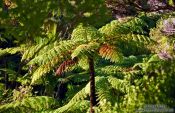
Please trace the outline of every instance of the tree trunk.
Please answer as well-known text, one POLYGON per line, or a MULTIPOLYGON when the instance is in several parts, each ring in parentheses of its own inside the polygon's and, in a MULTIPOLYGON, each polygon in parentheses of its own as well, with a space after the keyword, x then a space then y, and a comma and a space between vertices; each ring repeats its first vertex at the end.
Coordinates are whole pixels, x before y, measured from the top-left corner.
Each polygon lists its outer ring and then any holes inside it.
POLYGON ((90 113, 94 113, 93 105, 94 107, 96 103, 95 90, 95 74, 94 67, 94 63, 93 59, 89 57, 89 64, 90 78, 90 113))

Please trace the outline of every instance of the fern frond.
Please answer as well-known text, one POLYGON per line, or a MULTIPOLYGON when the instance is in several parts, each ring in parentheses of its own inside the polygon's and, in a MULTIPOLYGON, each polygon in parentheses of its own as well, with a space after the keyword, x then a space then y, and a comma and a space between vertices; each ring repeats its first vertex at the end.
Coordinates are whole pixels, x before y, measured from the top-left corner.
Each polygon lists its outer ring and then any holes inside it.
MULTIPOLYGON (((40 44, 38 44, 34 46, 28 47, 27 49, 23 54, 21 61, 26 60, 30 60, 30 58, 34 57, 37 53, 41 51, 44 47, 47 48, 48 48, 47 50, 48 50, 50 49, 47 47, 53 44, 48 44, 49 42, 49 40, 43 40, 45 41, 40 44)), ((55 42, 57 42, 56 40, 55 42)))
POLYGON ((54 46, 53 48, 46 52, 36 57, 29 62, 29 64, 38 64, 40 65, 45 64, 51 60, 53 59, 51 58, 53 58, 57 56, 57 57, 62 58, 64 55, 65 57, 68 52, 69 54, 71 50, 82 43, 83 42, 85 41, 81 40, 66 40, 68 41, 63 41, 59 42, 59 44, 54 46))
POLYGON ((14 47, 12 48, 0 49, 0 56, 2 56, 8 54, 15 54, 19 52, 23 51, 24 48, 20 47, 14 47))
POLYGON ((36 69, 32 76, 32 79, 31 84, 35 84, 36 81, 43 77, 43 75, 44 75, 49 72, 52 70, 50 69, 54 69, 52 68, 56 66, 56 63, 57 65, 60 61, 59 57, 55 56, 57 57, 51 58, 53 59, 49 62, 45 64, 40 66, 40 67, 36 69))
POLYGON ((76 57, 81 57, 79 58, 87 56, 92 56, 96 49, 97 50, 99 48, 100 44, 95 42, 89 42, 91 43, 79 45, 73 52, 71 55, 72 59, 76 57))
MULTIPOLYGON (((89 103, 90 105, 89 101, 85 100, 88 96, 89 94, 89 89, 87 92, 85 87, 84 89, 83 87, 83 89, 79 91, 79 92, 75 94, 73 98, 65 105, 55 110, 48 112, 51 113, 59 113, 57 112, 62 113, 69 113, 76 112, 74 113, 86 112, 89 107, 89 103)), ((85 86, 88 87, 88 86, 89 85, 85 86)))
POLYGON ((0 68, 0 72, 3 71, 7 74, 8 74, 9 78, 9 81, 13 80, 11 81, 15 80, 15 75, 17 75, 22 76, 15 71, 11 69, 4 68, 0 68))
POLYGON ((116 47, 105 44, 104 46, 103 44, 99 50, 100 57, 101 55, 103 59, 104 58, 108 60, 109 58, 111 62, 117 62, 122 59, 122 55, 123 56, 116 47))
POLYGON ((99 29, 100 32, 104 34, 108 37, 115 37, 120 34, 124 34, 133 33, 135 32, 141 34, 145 34, 145 30, 144 32, 143 27, 147 27, 148 26, 146 22, 140 18, 135 17, 130 19, 129 19, 125 22, 120 22, 117 20, 115 20, 99 29))
POLYGON ((0 35, 0 42, 7 42, 7 41, 4 37, 3 39, 0 35))
POLYGON ((64 106, 52 111, 48 112, 41 112, 44 113, 86 113, 88 108, 89 108, 89 106, 90 102, 86 100, 81 100, 83 101, 78 101, 74 103, 69 103, 64 106))
POLYGON ((89 72, 87 71, 79 73, 72 73, 74 74, 70 73, 70 75, 66 78, 71 79, 72 82, 75 83, 88 82, 89 80, 89 72))
POLYGON ((129 90, 130 84, 127 82, 123 80, 115 78, 116 77, 109 76, 108 79, 109 82, 113 88, 118 90, 124 93, 127 93, 129 90))
POLYGON ((24 112, 22 113, 34 112, 38 112, 44 110, 53 108, 58 105, 58 102, 54 99, 50 97, 44 96, 38 96, 36 97, 32 97, 26 98, 21 101, 16 101, 11 103, 5 104, 1 106, 0 107, 0 111, 1 113, 5 112, 3 113, 8 112, 22 112, 20 113, 24 112))
POLYGON ((82 69, 87 70, 89 69, 88 58, 89 57, 83 57, 79 59, 78 66, 80 66, 82 69))
MULTIPOLYGON (((101 33, 106 35, 110 37, 116 36, 116 31, 117 27, 121 26, 120 25, 120 22, 117 20, 113 20, 111 23, 107 24, 101 28, 100 27, 99 32, 101 32, 101 33)), ((126 27, 126 29, 127 29, 127 28, 126 27)), ((124 29, 124 31, 125 31, 125 30, 124 29)))
POLYGON ((96 99, 100 102, 98 103, 101 103, 101 101, 106 100, 108 102, 114 103, 116 100, 117 99, 112 97, 115 96, 113 94, 112 87, 111 87, 109 82, 108 81, 107 77, 99 77, 99 80, 96 81, 96 91, 98 99, 96 99))
POLYGON ((111 65, 111 66, 100 67, 95 70, 98 75, 108 76, 112 76, 111 75, 116 77, 119 78, 123 78, 124 76, 122 72, 123 68, 122 68, 119 66, 115 66, 111 65))
POLYGON ((69 41, 61 41, 59 46, 57 46, 52 49, 46 53, 38 56, 31 60, 28 64, 28 65, 37 64, 42 65, 33 73, 32 78, 32 84, 39 79, 45 74, 47 73, 52 69, 58 64, 62 62, 62 61, 66 59, 66 56, 70 59, 67 55, 68 54, 70 54, 70 50, 71 50, 77 46, 78 45, 82 43, 82 41, 73 41, 67 40, 69 41))
POLYGON ((57 75, 60 75, 64 72, 70 70, 68 68, 71 66, 75 65, 77 63, 78 59, 76 57, 72 60, 68 60, 63 62, 59 67, 56 72, 57 75))
POLYGON ((137 42, 138 43, 150 44, 149 43, 154 41, 152 40, 148 37, 143 35, 135 34, 129 34, 121 36, 126 39, 125 40, 131 41, 130 40, 137 42))
MULTIPOLYGON (((99 106, 95 107, 94 108, 95 113, 121 113, 121 111, 117 105, 119 104, 116 104, 114 105, 109 102, 109 101, 104 100, 100 102, 99 106)), ((116 97, 115 95, 114 97, 116 97)))
POLYGON ((74 40, 82 40, 82 39, 87 41, 85 42, 88 42, 94 40, 103 40, 103 38, 101 34, 96 28, 89 26, 86 27, 82 25, 79 25, 78 27, 73 30, 71 39, 74 40))
POLYGON ((109 78, 108 76, 108 80, 112 87, 117 90, 122 92, 123 93, 122 98, 123 98, 122 103, 119 103, 119 105, 122 109, 120 110, 124 111, 128 111, 126 112, 134 110, 136 110, 132 108, 136 108, 134 107, 138 106, 141 104, 140 100, 137 100, 137 97, 138 95, 136 91, 136 87, 132 85, 131 85, 129 81, 125 79, 123 80, 118 79, 114 77, 110 76, 109 78), (127 109, 124 108, 126 107, 127 109))
POLYGON ((128 26, 129 26, 130 30, 132 33, 135 32, 139 34, 145 34, 145 31, 143 30, 144 26, 146 29, 148 26, 146 22, 142 19, 138 17, 136 17, 132 19, 125 24, 128 26))
POLYGON ((88 88, 89 85, 87 83, 86 87, 81 90, 77 93, 75 95, 69 102, 69 103, 73 103, 77 101, 85 100, 88 96, 90 91, 88 88))

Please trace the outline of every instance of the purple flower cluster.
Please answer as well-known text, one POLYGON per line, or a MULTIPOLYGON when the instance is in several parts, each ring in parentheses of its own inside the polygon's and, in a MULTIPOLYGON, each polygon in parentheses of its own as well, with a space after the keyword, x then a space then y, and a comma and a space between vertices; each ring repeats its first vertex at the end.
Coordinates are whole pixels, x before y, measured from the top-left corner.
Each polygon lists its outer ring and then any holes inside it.
POLYGON ((158 55, 160 59, 165 60, 169 60, 173 59, 173 57, 165 51, 161 51, 158 55))
POLYGON ((166 34, 167 35, 171 35, 175 34, 175 18, 170 18, 168 19, 163 21, 164 28, 163 26, 162 32, 166 34))
POLYGON ((166 6, 166 2, 165 2, 158 0, 148 0, 147 4, 149 5, 150 9, 156 9, 160 7, 160 6, 163 7, 161 6, 166 6))

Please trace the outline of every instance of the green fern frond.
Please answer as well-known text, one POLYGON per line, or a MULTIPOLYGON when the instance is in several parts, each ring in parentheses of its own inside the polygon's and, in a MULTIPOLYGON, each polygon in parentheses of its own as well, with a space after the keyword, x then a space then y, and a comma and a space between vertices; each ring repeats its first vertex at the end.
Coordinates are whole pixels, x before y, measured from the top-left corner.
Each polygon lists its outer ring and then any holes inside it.
POLYGON ((122 109, 119 109, 122 111, 120 112, 125 112, 123 111, 127 112, 136 110, 134 109, 136 106, 140 106, 142 104, 141 100, 137 100, 138 94, 136 90, 136 87, 130 84, 130 80, 124 79, 125 80, 118 79, 114 77, 110 76, 109 78, 108 76, 108 80, 112 87, 117 90, 122 92, 123 94, 124 95, 119 95, 123 98, 121 103, 119 103, 117 104, 121 107, 118 107, 122 109))
POLYGON ((118 90, 124 93, 130 92, 129 91, 130 84, 127 82, 123 80, 115 78, 116 77, 109 76, 108 79, 109 82, 113 88, 118 90))
MULTIPOLYGON (((89 101, 85 100, 88 96, 89 94, 89 89, 87 92, 85 87, 84 89, 83 87, 83 89, 79 91, 79 92, 75 94, 73 98, 65 105, 55 110, 48 112, 51 113, 59 113, 57 112, 62 113, 69 113, 76 112, 74 113, 86 112, 89 107, 90 104, 89 101)), ((88 86, 89 85, 85 86, 88 87, 88 86)))
POLYGON ((135 32, 139 34, 145 34, 145 31, 143 29, 145 26, 147 29, 148 26, 146 22, 142 19, 138 17, 137 17, 135 18, 134 18, 127 22, 126 25, 128 25, 130 29, 130 30, 132 33, 135 32))
POLYGON ((86 27, 82 25, 79 25, 78 27, 73 30, 71 39, 74 40, 82 40, 82 39, 87 41, 85 42, 88 42, 94 40, 103 40, 103 38, 101 34, 96 28, 89 26, 86 27))
POLYGON ((99 31, 109 37, 114 37, 120 34, 125 34, 132 33, 136 32, 140 34, 145 34, 145 30, 144 32, 143 27, 147 27, 148 26, 146 22, 143 20, 139 18, 135 17, 136 18, 132 18, 128 20, 125 22, 120 22, 117 20, 115 20, 99 29, 99 31))
POLYGON ((78 101, 74 103, 69 103, 64 106, 52 111, 42 112, 43 113, 86 113, 88 108, 89 108, 90 102, 86 100, 81 100, 83 101, 78 101))
POLYGON ((72 82, 75 83, 88 82, 89 80, 89 75, 88 71, 84 71, 86 72, 76 73, 72 73, 74 74, 70 73, 70 75, 66 78, 71 79, 72 82))
POLYGON ((69 102, 69 103, 73 103, 77 101, 85 100, 88 96, 90 91, 89 92, 88 86, 90 85, 86 85, 86 87, 82 89, 82 90, 75 94, 75 95, 69 102))
POLYGON ((95 52, 95 50, 97 50, 99 48, 100 44, 95 42, 89 42, 91 43, 79 45, 73 52, 71 55, 72 59, 76 57, 81 57, 79 58, 87 56, 91 56, 94 54, 91 54, 95 52))
POLYGON ((107 77, 99 77, 101 78, 97 81, 96 82, 96 92, 98 97, 97 101, 98 100, 100 104, 103 100, 105 100, 109 102, 114 103, 116 100, 117 99, 112 97, 116 95, 112 95, 114 94, 112 90, 112 87, 111 87, 109 82, 108 81, 107 77))
POLYGON ((110 66, 100 67, 95 70, 96 72, 96 74, 106 76, 111 76, 112 75, 118 78, 123 78, 124 76, 122 72, 123 68, 119 66, 117 66, 113 65, 115 66, 111 65, 110 66))
POLYGON ((53 47, 53 48, 46 52, 36 57, 29 62, 29 65, 34 64, 44 65, 45 64, 52 60, 52 58, 56 57, 56 56, 60 58, 60 59, 64 56, 66 56, 66 54, 71 53, 69 52, 77 46, 79 45, 84 41, 82 40, 68 40, 66 41, 62 41, 58 43, 60 44, 53 47))
MULTIPOLYGON (((43 42, 40 44, 38 44, 34 46, 28 47, 27 49, 23 54, 21 61, 26 60, 30 60, 30 58, 34 57, 37 53, 45 47, 46 49, 48 42, 47 40, 47 42, 43 42)), ((51 45, 50 43, 49 46, 51 45)))
POLYGON ((33 74, 31 78, 31 84, 34 84, 32 85, 37 84, 38 84, 38 81, 41 80, 42 76, 43 78, 45 74, 46 74, 52 69, 49 64, 45 64, 47 65, 43 65, 38 68, 33 74))
POLYGON ((9 77, 9 81, 11 81, 15 80, 15 75, 17 75, 22 76, 15 71, 15 70, 4 68, 0 68, 0 73, 2 71, 6 73, 9 77))
POLYGON ((3 39, 0 35, 0 42, 7 42, 7 41, 4 37, 3 39))
POLYGON ((111 23, 107 24, 101 28, 99 29, 99 33, 100 32, 110 37, 115 36, 116 36, 116 35, 115 31, 120 24, 118 23, 121 23, 117 20, 113 20, 111 23))
POLYGON ((37 45, 35 46, 30 47, 32 48, 28 48, 28 50, 24 52, 23 56, 22 57, 21 61, 26 60, 28 60, 35 55, 35 53, 43 46, 41 45, 37 45))
POLYGON ((44 96, 38 96, 36 97, 32 97, 26 98, 20 101, 16 101, 11 103, 5 104, 1 106, 0 107, 0 112, 2 113, 11 112, 9 113, 14 112, 28 113, 31 112, 38 112, 44 110, 53 108, 58 105, 58 102, 54 99, 50 97, 44 96))
POLYGON ((42 65, 33 73, 32 78, 32 84, 39 79, 45 74, 49 72, 52 69, 58 64, 65 60, 67 58, 65 58, 66 56, 69 60, 70 59, 69 56, 66 55, 69 54, 70 54, 72 49, 73 49, 84 41, 80 40, 82 41, 78 40, 80 41, 73 41, 69 40, 67 41, 61 41, 58 46, 52 48, 51 50, 44 54, 38 56, 31 60, 28 64, 28 65, 37 64, 42 65))
POLYGON ((121 36, 126 39, 125 40, 131 41, 131 40, 136 42, 139 43, 149 44, 149 43, 154 41, 152 40, 148 37, 143 35, 133 34, 129 34, 121 36))
POLYGON ((51 68, 52 70, 54 66, 55 68, 56 64, 58 64, 60 61, 59 57, 56 56, 55 58, 51 58, 53 59, 49 62, 45 64, 40 66, 40 67, 36 69, 32 75, 32 79, 31 84, 36 84, 36 81, 43 77, 44 75, 51 71, 51 68))
MULTIPOLYGON (((115 105, 114 105, 109 102, 109 101, 104 100, 100 102, 99 106, 95 107, 94 108, 95 113, 121 113, 121 111, 116 103, 115 105)), ((114 95, 114 97, 115 97, 115 96, 114 95)))
POLYGON ((143 63, 139 63, 134 65, 134 68, 139 67, 140 68, 145 72, 152 72, 152 71, 156 72, 159 70, 156 70, 160 68, 161 70, 161 64, 162 66, 164 62, 165 63, 162 59, 159 58, 158 54, 153 54, 155 55, 151 55, 150 59, 149 57, 144 59, 144 62, 143 63))
POLYGON ((79 65, 82 69, 87 70, 89 69, 88 59, 89 58, 85 56, 85 57, 80 58, 78 63, 78 67, 79 65))
POLYGON ((12 48, 0 49, 0 56, 2 56, 8 54, 15 54, 19 52, 21 52, 25 49, 21 47, 14 47, 12 48))
POLYGON ((67 54, 70 54, 72 49, 73 49, 77 46, 81 44, 84 41, 82 40, 75 41, 73 40, 68 40, 66 41, 61 41, 58 46, 54 47, 46 53, 43 54, 36 57, 29 62, 28 65, 37 64, 42 65, 33 73, 32 78, 32 84, 39 79, 44 75, 50 71, 52 69, 58 64, 65 60, 67 56, 67 59, 71 59, 70 58, 67 54))

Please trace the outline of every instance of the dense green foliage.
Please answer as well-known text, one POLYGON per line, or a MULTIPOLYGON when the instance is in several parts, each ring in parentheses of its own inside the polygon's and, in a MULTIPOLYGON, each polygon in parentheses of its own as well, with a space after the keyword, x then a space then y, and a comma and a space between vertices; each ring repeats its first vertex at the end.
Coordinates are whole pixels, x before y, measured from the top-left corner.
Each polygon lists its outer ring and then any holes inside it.
MULTIPOLYGON (((93 58, 95 63, 95 81, 97 104, 94 108, 95 113, 132 113, 148 104, 163 104, 170 108, 174 107, 175 103, 175 75, 175 13, 171 11, 167 13, 151 12, 139 12, 134 16, 125 17, 119 20, 112 19, 112 13, 105 5, 105 0, 61 0, 57 1, 49 0, 5 0, 1 2, 0 6, 0 112, 5 113, 84 113, 89 112, 90 101, 89 98, 90 91, 88 58, 93 58)), ((171 0, 167 3, 173 7, 171 0)))

